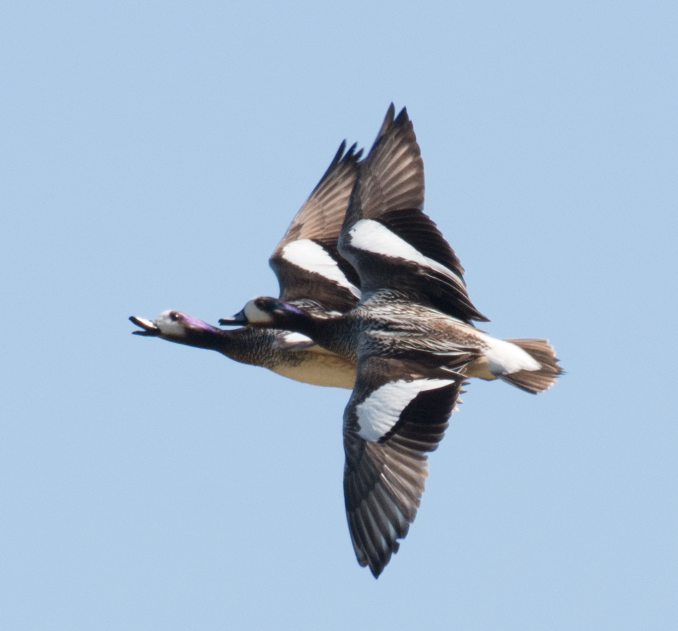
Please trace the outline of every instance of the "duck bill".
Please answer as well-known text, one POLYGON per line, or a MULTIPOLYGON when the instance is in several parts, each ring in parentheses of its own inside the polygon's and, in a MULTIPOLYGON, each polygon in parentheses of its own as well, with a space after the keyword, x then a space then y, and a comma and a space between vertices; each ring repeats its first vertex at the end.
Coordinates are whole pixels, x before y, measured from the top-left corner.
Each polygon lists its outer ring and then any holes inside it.
POLYGON ((248 320, 244 313, 244 310, 238 313, 230 318, 223 318, 218 321, 221 326, 242 326, 248 324, 248 320))
POLYGON ((132 332, 136 335, 147 336, 160 336, 160 329, 151 321, 143 318, 139 318, 135 316, 132 316, 128 319, 143 330, 138 330, 132 332))

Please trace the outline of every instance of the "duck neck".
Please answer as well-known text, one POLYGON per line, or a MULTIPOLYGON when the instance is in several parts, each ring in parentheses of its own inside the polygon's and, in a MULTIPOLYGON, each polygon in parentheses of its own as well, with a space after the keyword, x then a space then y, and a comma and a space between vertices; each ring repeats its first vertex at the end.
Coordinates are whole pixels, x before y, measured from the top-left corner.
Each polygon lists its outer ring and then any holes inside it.
POLYGON ((281 329, 297 332, 309 337, 317 344, 344 357, 350 358, 355 362, 352 338, 350 332, 350 323, 345 314, 334 312, 321 311, 315 312, 313 308, 300 308, 295 305, 287 304, 285 310, 285 317, 278 320, 274 326, 281 329))
POLYGON ((284 316, 279 318, 271 327, 276 329, 293 331, 304 334, 313 339, 319 332, 322 327, 323 320, 312 315, 305 310, 290 304, 286 304, 284 312, 284 316))
POLYGON ((170 340, 180 344, 221 352, 227 352, 233 345, 233 335, 236 331, 226 331, 201 322, 200 326, 187 330, 184 336, 180 338, 174 338, 170 340))

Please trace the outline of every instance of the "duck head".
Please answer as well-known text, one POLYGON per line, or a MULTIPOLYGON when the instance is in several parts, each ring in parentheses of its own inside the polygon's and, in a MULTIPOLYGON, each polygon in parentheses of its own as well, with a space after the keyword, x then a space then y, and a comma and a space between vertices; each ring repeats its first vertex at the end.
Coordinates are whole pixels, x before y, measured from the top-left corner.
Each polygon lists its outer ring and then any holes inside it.
POLYGON ((161 313, 154 321, 134 316, 130 317, 130 321, 139 326, 142 330, 133 331, 133 334, 144 336, 155 337, 182 344, 206 348, 213 348, 215 335, 223 335, 225 332, 185 313, 173 310, 168 310, 161 313))
POLYGON ((307 329, 312 320, 304 310, 293 305, 271 297, 258 297, 249 301, 242 310, 231 318, 221 318, 218 323, 223 326, 238 325, 244 325, 289 330, 307 329))

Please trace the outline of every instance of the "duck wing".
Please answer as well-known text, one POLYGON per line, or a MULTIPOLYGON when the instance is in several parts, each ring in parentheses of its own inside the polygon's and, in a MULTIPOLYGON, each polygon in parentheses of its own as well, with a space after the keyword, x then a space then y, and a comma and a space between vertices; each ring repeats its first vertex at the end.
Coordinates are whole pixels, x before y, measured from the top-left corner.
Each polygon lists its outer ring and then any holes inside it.
POLYGON ((473 320, 488 321, 471 303, 463 277, 464 270, 459 260, 434 223, 423 211, 424 199, 424 175, 423 162, 412 124, 405 108, 395 118, 395 108, 391 104, 381 129, 369 154, 363 163, 351 196, 339 240, 339 253, 352 264, 359 274, 363 295, 383 287, 400 291, 413 301, 436 308, 467 323, 473 320))
POLYGON ((346 151, 345 140, 340 146, 329 167, 305 203, 296 215, 283 238, 268 261, 278 278, 280 286, 280 298, 285 301, 313 299, 325 309, 344 312, 355 306, 360 298, 359 277, 353 268, 338 253, 337 242, 344 219, 348 202, 357 175, 362 150, 356 151, 355 144, 346 151))
MULTIPOLYGON (((450 356, 441 361, 432 356, 409 359, 404 356, 399 358, 369 357, 359 359, 357 381, 344 415, 344 446, 345 452, 344 489, 346 510, 350 534, 357 560, 361 566, 368 566, 377 578, 399 547, 398 539, 405 537, 418 509, 428 471, 426 453, 435 450, 442 439, 464 379, 454 368, 450 369, 450 356)), ((458 359, 460 367, 469 359, 461 352, 458 359)))

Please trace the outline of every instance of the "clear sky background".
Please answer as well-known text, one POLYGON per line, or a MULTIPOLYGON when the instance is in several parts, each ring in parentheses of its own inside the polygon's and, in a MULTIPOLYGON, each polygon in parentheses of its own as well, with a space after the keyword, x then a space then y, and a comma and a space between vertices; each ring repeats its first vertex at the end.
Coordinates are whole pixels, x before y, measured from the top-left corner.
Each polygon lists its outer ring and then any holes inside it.
POLYGON ((0 9, 0 292, 4 314, 0 366, 0 629, 15 630, 558 629, 678 629, 678 417, 675 406, 678 298, 678 5, 674 2, 347 2, 5 2, 0 9), (427 179, 426 209, 461 258, 473 303, 493 320, 484 328, 498 337, 550 337, 568 373, 549 393, 534 397, 500 383, 472 383, 437 453, 421 508, 409 535, 378 582, 356 563, 348 535, 342 496, 342 414, 349 392, 299 384, 212 353, 131 335, 130 314, 150 318, 171 307, 212 322, 237 312, 251 296, 278 292, 267 258, 344 138, 369 148, 390 102, 408 107, 422 149, 427 179))

